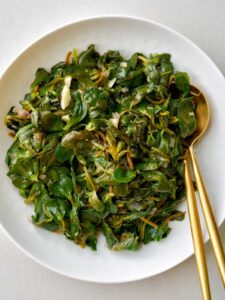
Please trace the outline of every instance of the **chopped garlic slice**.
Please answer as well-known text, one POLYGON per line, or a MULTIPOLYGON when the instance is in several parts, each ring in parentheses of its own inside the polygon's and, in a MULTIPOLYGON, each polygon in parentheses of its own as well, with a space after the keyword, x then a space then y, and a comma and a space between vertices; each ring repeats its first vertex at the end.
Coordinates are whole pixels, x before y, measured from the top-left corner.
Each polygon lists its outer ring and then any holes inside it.
POLYGON ((111 88, 112 88, 117 79, 118 78, 115 78, 111 79, 108 83, 108 87, 111 88))
POLYGON ((128 87, 124 87, 120 90, 124 93, 125 93, 129 91, 128 87))
POLYGON ((175 140, 176 141, 172 136, 170 139, 170 143, 169 144, 171 148, 174 148, 175 144, 175 140))
POLYGON ((142 99, 142 95, 139 93, 137 93, 135 97, 138 101, 142 99))
POLYGON ((121 62, 120 65, 122 68, 126 68, 127 66, 127 62, 121 62))
POLYGON ((117 112, 113 112, 115 113, 112 113, 112 118, 110 120, 115 128, 119 128, 118 127, 120 116, 121 115, 117 112))
POLYGON ((70 87, 72 79, 72 77, 70 76, 66 76, 64 80, 66 86, 67 85, 69 87, 70 87))
POLYGON ((64 122, 68 123, 70 119, 70 115, 68 114, 61 117, 61 118, 64 122))
POLYGON ((64 80, 65 84, 62 91, 61 96, 61 106, 63 110, 69 105, 71 100, 70 87, 72 79, 72 77, 70 76, 66 76, 64 80))

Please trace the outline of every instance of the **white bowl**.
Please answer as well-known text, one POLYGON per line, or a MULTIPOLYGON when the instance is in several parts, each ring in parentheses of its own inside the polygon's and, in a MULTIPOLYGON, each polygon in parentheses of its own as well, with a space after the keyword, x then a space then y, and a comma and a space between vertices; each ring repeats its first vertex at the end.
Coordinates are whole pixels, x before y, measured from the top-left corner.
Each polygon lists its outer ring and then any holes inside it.
MULTIPOLYGON (((0 113, 1 119, 0 134, 1 138, 0 159, 0 192, 1 196, 0 205, 0 221, 4 230, 8 234, 18 247, 39 263, 50 269, 67 276, 88 281, 105 283, 124 282, 132 281, 156 275, 180 263, 193 254, 193 249, 188 218, 188 215, 183 222, 171 222, 172 231, 167 238, 159 242, 153 242, 135 252, 113 252, 107 249, 104 238, 100 236, 97 252, 92 252, 89 248, 83 249, 68 240, 62 235, 54 234, 32 225, 30 218, 34 207, 25 205, 23 201, 7 176, 7 167, 4 161, 6 151, 12 142, 3 123, 4 116, 12 105, 17 104, 23 97, 33 79, 35 71, 39 67, 49 68, 54 64, 64 59, 67 51, 75 47, 80 51, 86 48, 89 44, 94 43, 100 52, 110 49, 119 49, 124 56, 128 56, 137 51, 146 53, 155 52, 168 52, 172 54, 172 59, 177 69, 188 72, 194 84, 202 90, 208 99, 212 110, 212 122, 209 130, 197 148, 197 154, 218 225, 225 219, 225 162, 224 158, 225 148, 225 79, 215 65, 206 54, 190 41, 180 34, 166 27, 152 21, 136 18, 117 16, 108 16, 83 20, 70 24, 50 33, 32 45, 20 55, 9 67, 0 81, 0 113)), ((204 240, 208 239, 205 226, 203 226, 204 240)), ((186 210, 185 202, 181 205, 181 209, 186 210)))

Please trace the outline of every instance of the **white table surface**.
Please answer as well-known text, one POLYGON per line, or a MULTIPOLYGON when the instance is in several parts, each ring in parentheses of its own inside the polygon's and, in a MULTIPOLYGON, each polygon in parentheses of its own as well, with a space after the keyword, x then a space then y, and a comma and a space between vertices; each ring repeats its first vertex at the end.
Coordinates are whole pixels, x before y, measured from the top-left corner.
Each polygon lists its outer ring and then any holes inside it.
MULTIPOLYGON (((112 0, 38 0, 0 0, 0 76, 8 65, 20 52, 34 41, 49 31, 80 18, 97 15, 110 14, 120 14, 144 17, 160 22, 171 27, 187 36, 198 45, 210 56, 225 75, 225 0, 182 0, 148 0, 112 0)), ((7 300, 46 300, 76 299, 87 300, 122 300, 151 299, 158 300, 163 299, 178 300, 201 299, 201 295, 194 256, 171 270, 152 278, 133 283, 123 284, 105 285, 82 282, 64 277, 48 270, 34 262, 18 249, 5 235, 0 229, 0 300, 7 300)), ((225 294, 210 247, 209 242, 206 247, 212 294, 212 299, 225 299, 225 294)), ((225 246, 225 222, 220 229, 222 239, 225 246)))

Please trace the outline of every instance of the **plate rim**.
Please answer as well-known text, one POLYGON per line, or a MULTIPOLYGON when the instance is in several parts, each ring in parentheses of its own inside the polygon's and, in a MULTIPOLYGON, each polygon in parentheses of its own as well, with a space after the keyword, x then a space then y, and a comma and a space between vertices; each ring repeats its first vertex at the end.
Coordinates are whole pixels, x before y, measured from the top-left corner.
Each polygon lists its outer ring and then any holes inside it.
MULTIPOLYGON (((75 21, 71 21, 56 27, 45 33, 41 35, 21 50, 18 53, 15 57, 10 60, 9 64, 5 67, 0 75, 0 84, 13 66, 16 61, 20 59, 22 55, 29 51, 33 47, 44 39, 52 34, 57 32, 65 28, 90 21, 94 20, 103 19, 123 19, 140 21, 144 23, 149 23, 159 27, 177 36, 183 40, 188 43, 206 59, 215 70, 221 78, 221 79, 225 80, 225 78, 223 74, 219 68, 209 55, 204 52, 200 47, 191 40, 184 35, 178 31, 172 28, 157 21, 152 20, 144 17, 138 17, 133 15, 113 14, 102 14, 89 17, 81 18, 76 19, 75 21)), ((162 271, 158 271, 153 274, 140 276, 136 278, 119 280, 102 280, 85 277, 81 276, 72 275, 47 264, 35 256, 23 247, 19 242, 14 239, 6 228, 5 228, 0 219, 0 228, 5 234, 13 243, 13 244, 31 259, 40 265, 51 271, 66 277, 74 279, 81 281, 94 283, 99 284, 114 284, 134 282, 142 280, 153 277, 166 272, 176 267, 191 257, 194 253, 194 248, 191 253, 183 259, 178 262, 174 265, 168 267, 162 271)), ((218 228, 221 226, 225 219, 225 215, 220 222, 216 221, 218 228)), ((204 243, 209 242, 209 236, 207 235, 204 239, 204 243)))

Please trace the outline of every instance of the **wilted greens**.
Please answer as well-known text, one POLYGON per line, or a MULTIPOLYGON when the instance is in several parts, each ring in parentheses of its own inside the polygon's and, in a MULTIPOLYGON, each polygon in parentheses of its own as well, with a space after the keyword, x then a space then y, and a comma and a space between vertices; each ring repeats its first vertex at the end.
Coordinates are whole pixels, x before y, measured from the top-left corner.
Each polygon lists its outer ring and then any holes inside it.
POLYGON ((90 45, 87 50, 78 55, 76 50, 67 55, 66 62, 61 62, 55 65, 48 71, 42 68, 38 69, 29 91, 20 102, 21 107, 12 107, 5 118, 5 122, 14 137, 14 141, 7 153, 6 159, 9 169, 8 175, 27 203, 34 203, 33 223, 54 232, 62 232, 68 238, 83 247, 87 245, 95 251, 99 232, 103 232, 109 248, 115 250, 134 250, 142 243, 146 244, 152 241, 158 241, 167 236, 170 230, 169 221, 183 219, 185 213, 177 211, 177 206, 184 195, 183 158, 187 146, 186 139, 196 130, 195 106, 188 75, 183 72, 175 72, 171 59, 170 54, 151 54, 147 56, 141 53, 135 53, 127 60, 117 51, 109 51, 101 55, 95 50, 94 45, 90 45))

